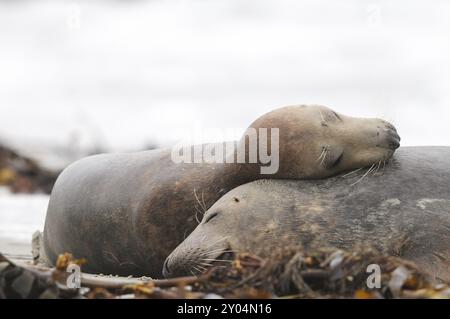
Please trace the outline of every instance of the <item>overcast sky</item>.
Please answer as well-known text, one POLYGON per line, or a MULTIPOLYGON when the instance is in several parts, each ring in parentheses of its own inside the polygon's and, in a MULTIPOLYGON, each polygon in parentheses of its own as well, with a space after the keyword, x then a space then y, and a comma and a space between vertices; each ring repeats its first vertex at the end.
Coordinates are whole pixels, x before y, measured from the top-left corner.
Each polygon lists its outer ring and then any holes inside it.
POLYGON ((274 108, 291 104, 312 103, 323 104, 347 115, 384 117, 397 125, 403 145, 450 144, 450 1, 369 1, 359 0, 337 1, 254 0, 126 1, 89 0, 81 1, 37 1, 0 1, 0 139, 46 144, 89 145, 96 142, 115 150, 135 149, 151 142, 167 144, 174 140, 182 129, 207 128, 244 128, 260 115, 274 108))

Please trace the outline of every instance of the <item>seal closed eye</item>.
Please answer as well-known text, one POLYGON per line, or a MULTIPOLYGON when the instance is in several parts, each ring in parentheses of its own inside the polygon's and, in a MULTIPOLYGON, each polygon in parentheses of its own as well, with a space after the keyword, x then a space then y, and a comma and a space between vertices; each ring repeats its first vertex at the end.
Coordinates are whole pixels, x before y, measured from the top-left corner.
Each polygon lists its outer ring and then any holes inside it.
POLYGON ((215 212, 208 214, 205 219, 204 221, 205 225, 207 223, 218 215, 218 212, 215 212))
POLYGON ((341 160, 342 162, 343 155, 343 151, 339 156, 333 163, 331 166, 331 168, 333 168, 340 164, 341 160))

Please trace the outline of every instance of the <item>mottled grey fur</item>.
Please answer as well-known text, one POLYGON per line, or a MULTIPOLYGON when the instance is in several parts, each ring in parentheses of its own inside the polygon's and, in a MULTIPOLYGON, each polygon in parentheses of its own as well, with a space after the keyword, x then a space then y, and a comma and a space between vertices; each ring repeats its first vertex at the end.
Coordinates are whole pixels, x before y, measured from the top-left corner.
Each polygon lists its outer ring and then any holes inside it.
POLYGON ((399 256, 413 261, 436 277, 450 281, 450 147, 405 147, 397 150, 392 159, 386 166, 374 171, 358 183, 353 184, 364 175, 365 169, 353 174, 317 181, 265 180, 252 182, 236 188, 226 194, 207 211, 202 222, 195 230, 167 259, 164 272, 166 276, 189 273, 194 265, 203 262, 203 266, 226 251, 249 251, 264 255, 275 248, 298 244, 308 247, 333 247, 349 249, 354 246, 370 245, 385 253, 399 256), (218 214, 208 221, 208 217, 218 214))

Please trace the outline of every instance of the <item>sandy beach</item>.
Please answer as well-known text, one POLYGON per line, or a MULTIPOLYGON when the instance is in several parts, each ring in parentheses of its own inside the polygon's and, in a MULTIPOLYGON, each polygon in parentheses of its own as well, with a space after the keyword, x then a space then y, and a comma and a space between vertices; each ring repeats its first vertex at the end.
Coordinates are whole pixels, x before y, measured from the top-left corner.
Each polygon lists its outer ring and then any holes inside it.
POLYGON ((12 194, 5 188, 0 188, 0 252, 10 255, 31 255, 31 238, 33 233, 37 230, 42 230, 44 225, 45 215, 49 197, 48 195, 38 194, 27 195, 21 194, 12 194))

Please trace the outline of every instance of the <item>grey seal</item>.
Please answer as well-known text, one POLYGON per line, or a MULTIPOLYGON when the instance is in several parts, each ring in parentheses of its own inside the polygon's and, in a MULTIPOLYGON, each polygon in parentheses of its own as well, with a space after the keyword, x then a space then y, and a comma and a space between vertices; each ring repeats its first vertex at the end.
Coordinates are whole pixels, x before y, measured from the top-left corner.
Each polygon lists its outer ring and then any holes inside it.
MULTIPOLYGON (((392 125, 380 119, 355 118, 341 115, 326 107, 317 105, 284 107, 265 114, 251 124, 250 128, 279 128, 279 169, 275 174, 268 176, 260 173, 261 163, 174 163, 171 149, 163 149, 133 153, 95 155, 73 163, 62 172, 56 182, 50 198, 44 229, 44 250, 50 262, 54 264, 59 253, 69 252, 78 258, 86 258, 88 262, 84 267, 83 271, 131 275, 160 276, 164 260, 170 253, 196 226, 196 209, 203 213, 223 195, 235 187, 262 178, 296 178, 301 179, 324 178, 349 170, 382 162, 390 157, 398 146, 400 138, 392 125)), ((238 143, 239 147, 247 144, 248 136, 244 135, 238 143)), ((268 143, 273 143, 270 136, 268 143)), ((250 156, 247 148, 246 157, 250 156)))
POLYGON ((195 273, 210 266, 214 260, 222 259, 231 253, 246 251, 265 256, 273 249, 291 245, 299 245, 306 248, 331 247, 346 249, 361 245, 374 247, 384 254, 399 256, 412 261, 439 280, 450 281, 450 147, 402 147, 397 150, 392 159, 385 167, 368 174, 364 169, 352 174, 345 174, 324 180, 260 180, 237 187, 218 200, 205 214, 200 224, 171 254, 166 260, 163 271, 165 276, 195 273))

